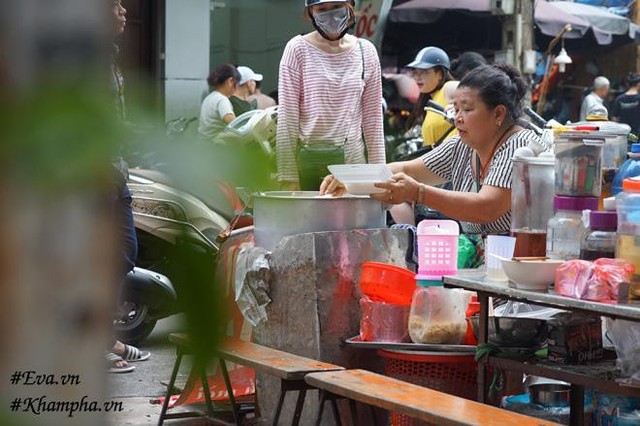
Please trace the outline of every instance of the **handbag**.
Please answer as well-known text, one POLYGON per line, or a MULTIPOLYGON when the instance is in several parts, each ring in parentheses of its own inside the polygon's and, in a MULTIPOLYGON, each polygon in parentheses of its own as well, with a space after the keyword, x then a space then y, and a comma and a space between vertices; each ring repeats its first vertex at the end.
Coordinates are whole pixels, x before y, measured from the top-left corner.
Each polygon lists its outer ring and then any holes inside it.
POLYGON ((331 143, 321 143, 305 144, 300 141, 298 146, 297 157, 299 181, 301 190, 306 191, 317 191, 328 172, 327 167, 333 164, 345 164, 345 158, 344 149, 343 145, 338 145, 331 143))

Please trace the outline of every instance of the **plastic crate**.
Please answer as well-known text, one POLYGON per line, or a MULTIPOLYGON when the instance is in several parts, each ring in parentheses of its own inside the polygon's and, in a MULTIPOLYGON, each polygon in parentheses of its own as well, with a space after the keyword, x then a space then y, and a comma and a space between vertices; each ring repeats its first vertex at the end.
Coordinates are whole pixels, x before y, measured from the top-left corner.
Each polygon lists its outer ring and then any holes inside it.
POLYGON ((457 271, 459 226, 455 221, 449 220, 424 220, 419 223, 417 228, 418 252, 418 274, 417 279, 430 280, 439 280, 445 275, 454 275, 457 271))
MULTIPOLYGON (((407 351, 379 349, 378 353, 384 360, 384 371, 386 376, 453 395, 472 400, 476 400, 477 392, 477 365, 473 353, 407 351)), ((399 413, 392 412, 391 417, 391 425, 396 426, 417 426, 429 424, 399 413)))

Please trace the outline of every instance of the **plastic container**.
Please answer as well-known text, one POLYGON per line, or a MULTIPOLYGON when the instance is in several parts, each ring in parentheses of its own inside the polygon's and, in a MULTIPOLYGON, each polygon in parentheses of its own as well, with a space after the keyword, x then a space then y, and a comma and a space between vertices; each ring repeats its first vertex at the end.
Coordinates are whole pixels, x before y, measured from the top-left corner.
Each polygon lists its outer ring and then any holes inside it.
POLYGON ((628 142, 628 137, 632 127, 624 123, 610 121, 606 121, 606 115, 603 119, 586 121, 574 123, 576 126, 587 125, 594 125, 598 127, 599 131, 606 134, 602 154, 602 169, 618 169, 626 158, 628 142))
POLYGON ((640 300, 640 176, 623 180, 623 191, 616 196, 616 204, 618 217, 616 257, 625 259, 631 262, 635 267, 635 273, 629 288, 629 298, 633 300, 640 300))
POLYGON ((409 306, 374 301, 364 295, 360 300, 361 315, 360 328, 360 338, 362 341, 375 342, 392 342, 396 343, 409 342, 408 327, 409 306))
POLYGON ((635 143, 631 145, 631 150, 628 154, 630 158, 624 162, 615 175, 612 186, 611 194, 615 196, 623 190, 622 185, 623 180, 632 177, 640 176, 640 143, 635 143))
POLYGON ((448 289, 438 286, 418 286, 415 291, 412 300, 408 326, 410 338, 414 343, 437 344, 461 344, 464 340, 467 331, 466 310, 471 297, 471 293, 458 289, 448 289))
POLYGON ((392 172, 386 164, 345 164, 343 165, 328 165, 329 172, 338 180, 345 185, 347 192, 353 195, 368 195, 374 193, 384 193, 386 189, 375 187, 373 183, 377 183, 389 181, 392 176, 392 172))
POLYGON ((516 237, 516 244, 514 255, 518 257, 539 256, 544 256, 546 251, 546 234, 548 220, 554 215, 553 204, 553 199, 555 187, 554 156, 539 156, 537 157, 518 157, 513 159, 513 168, 511 196, 511 236, 516 237))
POLYGON ((419 223, 417 228, 418 250, 418 274, 415 279, 422 280, 441 280, 444 275, 454 275, 457 271, 458 249, 459 226, 455 221, 449 220, 424 220, 419 223))
POLYGON ((597 210, 598 204, 598 198, 590 197, 576 197, 554 196, 554 207, 555 213, 553 217, 549 220, 547 230, 547 241, 546 256, 552 259, 569 260, 579 258, 582 237, 587 229, 583 221, 582 210, 597 210))
POLYGON ((394 265, 377 262, 364 262, 362 266, 359 284, 361 292, 372 300, 408 306, 411 304, 413 292, 416 288, 415 273, 407 269, 394 265))
POLYGON ((585 233, 581 242, 580 259, 592 261, 601 258, 615 258, 615 254, 617 235, 617 213, 614 211, 594 211, 590 212, 589 228, 585 233))
MULTIPOLYGON (((378 354, 384 359, 384 372, 386 376, 460 397, 475 401, 477 396, 477 365, 473 354, 453 352, 432 352, 389 350, 379 349, 378 354)), ((391 412, 391 426, 414 426, 422 425, 426 423, 399 413, 391 412)))
POLYGON ((602 153, 605 137, 610 136, 597 131, 562 131, 555 137, 555 195, 581 197, 600 197, 602 189, 602 153))

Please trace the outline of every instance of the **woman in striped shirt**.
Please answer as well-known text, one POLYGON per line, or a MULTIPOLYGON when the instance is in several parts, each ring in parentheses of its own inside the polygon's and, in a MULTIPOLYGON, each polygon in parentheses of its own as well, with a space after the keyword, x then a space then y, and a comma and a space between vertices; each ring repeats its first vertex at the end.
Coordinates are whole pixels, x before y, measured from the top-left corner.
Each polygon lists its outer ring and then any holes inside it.
POLYGON ((324 176, 328 175, 327 165, 345 163, 385 163, 385 154, 383 134, 381 70, 376 50, 370 42, 345 33, 356 22, 352 0, 305 0, 306 13, 316 30, 303 36, 296 36, 288 42, 280 62, 278 91, 279 103, 276 144, 278 179, 284 189, 318 190, 324 176))
MULTIPOLYGON (((411 161, 391 163, 390 168, 394 174, 391 180, 375 185, 386 190, 384 194, 371 194, 372 198, 395 204, 407 201, 425 204, 449 217, 460 221, 465 233, 480 235, 509 233, 510 226, 512 166, 511 159, 516 149, 527 146, 537 135, 532 131, 523 129, 516 121, 522 114, 522 101, 527 90, 526 84, 516 69, 508 65, 485 65, 472 70, 461 81, 454 94, 455 122, 459 135, 448 140, 422 157, 411 161), (449 181, 453 184, 453 190, 445 190, 432 186, 449 181)), ((328 176, 323 183, 321 193, 344 193, 344 186, 328 176)))

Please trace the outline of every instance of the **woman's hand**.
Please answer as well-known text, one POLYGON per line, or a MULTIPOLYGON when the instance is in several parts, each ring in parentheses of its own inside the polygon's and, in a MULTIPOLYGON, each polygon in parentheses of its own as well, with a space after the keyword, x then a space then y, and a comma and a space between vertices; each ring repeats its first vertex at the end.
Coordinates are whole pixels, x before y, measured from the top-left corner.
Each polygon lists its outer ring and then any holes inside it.
POLYGON ((419 183, 411 177, 403 173, 396 173, 392 177, 388 182, 375 183, 374 186, 385 189, 386 193, 381 193, 371 194, 371 198, 384 202, 392 204, 400 204, 406 201, 411 202, 416 202, 419 192, 419 183))
POLYGON ((346 187, 332 175, 327 175, 323 180, 320 187, 320 195, 332 194, 335 197, 343 196, 346 192, 346 187))

